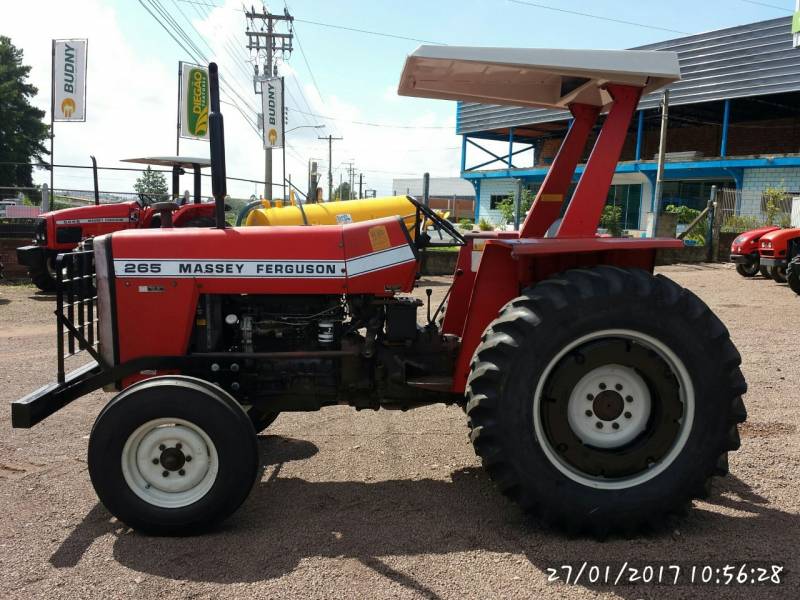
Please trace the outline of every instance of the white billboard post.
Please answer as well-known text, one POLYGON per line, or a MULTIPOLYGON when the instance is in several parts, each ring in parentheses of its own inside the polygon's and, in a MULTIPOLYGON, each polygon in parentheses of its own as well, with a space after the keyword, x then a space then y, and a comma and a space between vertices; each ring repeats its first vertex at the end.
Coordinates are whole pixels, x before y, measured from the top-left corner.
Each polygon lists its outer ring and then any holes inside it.
POLYGON ((53 39, 52 43, 51 88, 50 161, 51 159, 50 189, 53 190, 54 136, 54 122, 86 122, 86 84, 88 40, 84 39, 69 39, 57 40, 53 39))
MULTIPOLYGON (((262 130, 263 148, 269 152, 273 149, 284 147, 285 126, 284 117, 284 79, 280 77, 263 78, 261 88, 263 120, 264 125, 262 130)), ((283 183, 285 199, 285 176, 283 183)), ((284 156, 284 172, 285 170, 285 154, 284 156)), ((269 178, 271 184, 271 172, 269 178)), ((271 188, 269 194, 271 195, 271 188)))

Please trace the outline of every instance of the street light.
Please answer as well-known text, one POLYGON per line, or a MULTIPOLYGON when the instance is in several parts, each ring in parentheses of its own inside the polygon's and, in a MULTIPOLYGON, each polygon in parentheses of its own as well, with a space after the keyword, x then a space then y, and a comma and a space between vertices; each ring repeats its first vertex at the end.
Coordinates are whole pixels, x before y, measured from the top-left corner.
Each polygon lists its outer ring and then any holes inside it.
POLYGON ((289 132, 302 128, 306 128, 321 129, 326 127, 325 123, 320 125, 303 125, 297 126, 287 130, 285 133, 289 133, 289 132))

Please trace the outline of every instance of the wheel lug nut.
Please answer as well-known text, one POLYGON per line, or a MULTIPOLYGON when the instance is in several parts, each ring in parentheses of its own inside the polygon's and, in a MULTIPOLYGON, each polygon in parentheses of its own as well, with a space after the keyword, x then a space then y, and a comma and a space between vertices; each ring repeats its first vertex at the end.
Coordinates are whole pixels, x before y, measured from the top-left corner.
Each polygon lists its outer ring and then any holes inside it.
POLYGON ((624 414, 625 418, 630 419, 632 417, 632 413, 628 412, 625 412, 624 414))
POLYGON ((602 429, 603 427, 603 423, 598 421, 596 424, 596 426, 598 429, 602 429))
POLYGON ((606 385, 605 383, 601 383, 600 382, 599 387, 601 390, 605 390, 607 386, 606 385))
POLYGON ((169 472, 165 470, 162 472, 162 476, 164 477, 168 477, 169 476, 169 472))
POLYGON ((164 444, 160 444, 159 446, 159 450, 163 452, 166 448, 164 444))
POLYGON ((617 383, 615 386, 615 389, 618 391, 622 390, 623 388, 622 384, 617 383))
POLYGON ((594 395, 590 393, 588 394, 587 395, 587 400, 592 401, 594 399, 594 395))
POLYGON ((591 417, 593 414, 594 413, 590 410, 586 410, 585 413, 585 414, 587 417, 591 417))
POLYGON ((629 403, 633 402, 633 397, 629 395, 627 397, 626 395, 625 401, 629 403))
POLYGON ((153 458, 152 461, 152 463, 157 465, 160 462, 158 458, 153 458))
POLYGON ((182 448, 182 445, 179 441, 177 444, 176 442, 175 448, 179 450, 182 448))
POLYGON ((186 462, 190 462, 192 460, 192 456, 188 455, 190 456, 186 456, 185 459, 186 462))
POLYGON ((179 471, 179 475, 183 476, 185 475, 185 471, 186 470, 182 469, 180 470, 179 471))
POLYGON ((612 425, 613 428, 615 429, 619 429, 620 426, 619 423, 615 422, 612 425))

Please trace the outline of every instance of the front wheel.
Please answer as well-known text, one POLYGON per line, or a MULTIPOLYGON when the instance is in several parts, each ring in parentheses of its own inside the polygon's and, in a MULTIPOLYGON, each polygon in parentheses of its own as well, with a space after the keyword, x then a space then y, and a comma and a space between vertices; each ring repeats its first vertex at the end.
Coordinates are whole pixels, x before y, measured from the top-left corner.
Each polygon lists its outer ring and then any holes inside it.
POLYGON ((257 474, 258 460, 256 437, 248 417, 234 399, 217 387, 201 380, 178 375, 153 378, 133 385, 115 397, 98 416, 89 440, 88 461, 89 474, 99 498, 109 511, 130 527, 152 535, 198 533, 233 513, 248 495, 257 474))
POLYGON ((800 295, 800 256, 797 256, 790 261, 786 270, 786 278, 790 288, 797 294, 800 295))
POLYGON ((753 277, 759 273, 759 264, 757 260, 751 260, 747 263, 741 263, 736 265, 736 270, 738 274, 744 277, 748 278, 753 277))
POLYGON ((783 266, 773 266, 769 268, 770 277, 775 281, 779 283, 787 283, 787 267, 783 266))
POLYGON ((477 454, 502 491, 555 526, 573 532, 586 531, 599 536, 615 532, 630 533, 663 525, 668 514, 683 511, 692 498, 706 494, 711 476, 727 471, 727 452, 739 448, 737 425, 746 415, 741 398, 747 387, 739 369, 740 357, 729 338, 727 330, 702 301, 668 279, 642 271, 597 267, 570 271, 540 283, 506 305, 488 329, 475 354, 467 389, 471 437, 477 454))
POLYGON ((761 265, 760 267, 759 265, 759 272, 762 277, 767 278, 771 278, 770 272, 769 271, 769 267, 761 265))
POLYGON ((56 288, 56 266, 55 268, 56 253, 47 251, 41 265, 29 270, 29 275, 33 284, 42 291, 50 293, 55 292, 56 288))

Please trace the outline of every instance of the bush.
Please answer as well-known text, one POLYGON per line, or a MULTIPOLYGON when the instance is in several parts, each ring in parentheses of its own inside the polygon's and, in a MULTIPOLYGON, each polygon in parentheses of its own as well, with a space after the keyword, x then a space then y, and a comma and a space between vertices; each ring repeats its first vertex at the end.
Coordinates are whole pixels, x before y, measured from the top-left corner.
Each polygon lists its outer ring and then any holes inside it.
POLYGON ((722 232, 731 233, 738 233, 748 231, 760 227, 762 224, 757 217, 753 216, 729 215, 731 216, 726 217, 720 229, 722 232))
POLYGON ((622 233, 622 226, 621 222, 622 218, 622 212, 621 207, 618 206, 606 205, 603 209, 600 221, 600 227, 605 229, 614 237, 620 237, 622 233))
POLYGON ((678 224, 690 224, 699 216, 702 211, 685 206, 678 206, 671 204, 665 207, 665 213, 676 214, 678 217, 678 224))
POLYGON ((468 230, 472 228, 474 224, 473 220, 468 218, 461 218, 458 222, 458 226, 462 229, 468 230))
POLYGON ((494 225, 484 218, 481 218, 478 224, 479 229, 482 231, 490 231, 494 230, 494 225))

